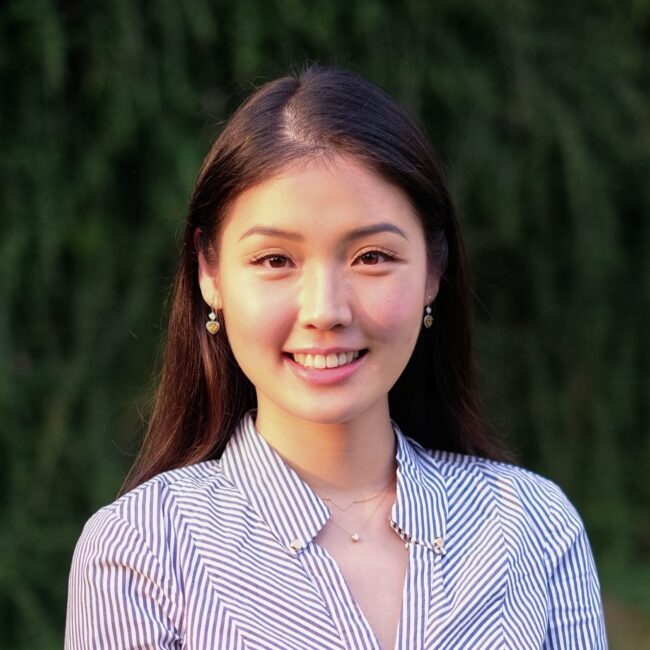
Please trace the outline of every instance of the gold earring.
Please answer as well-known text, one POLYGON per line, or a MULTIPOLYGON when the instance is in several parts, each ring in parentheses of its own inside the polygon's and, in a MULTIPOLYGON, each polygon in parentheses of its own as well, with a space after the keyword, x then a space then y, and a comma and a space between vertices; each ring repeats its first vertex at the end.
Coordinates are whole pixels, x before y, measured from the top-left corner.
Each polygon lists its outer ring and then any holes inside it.
POLYGON ((423 323, 424 327, 428 329, 432 326, 434 319, 432 315, 432 310, 430 305, 426 305, 426 314, 423 319, 423 323))
POLYGON ((220 324, 218 320, 216 320, 217 316, 213 308, 208 315, 209 319, 206 323, 206 329, 211 335, 215 335, 220 329, 220 324))

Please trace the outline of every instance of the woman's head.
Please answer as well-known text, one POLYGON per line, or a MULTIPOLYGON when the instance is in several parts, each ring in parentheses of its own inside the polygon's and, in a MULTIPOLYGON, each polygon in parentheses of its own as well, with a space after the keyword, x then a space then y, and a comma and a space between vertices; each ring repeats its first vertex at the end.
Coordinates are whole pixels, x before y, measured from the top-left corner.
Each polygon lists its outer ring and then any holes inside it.
MULTIPOLYGON (((316 245, 314 215, 300 214, 296 203, 306 183, 327 187, 339 197, 347 191, 347 213, 352 220, 390 221, 390 212, 383 211, 384 219, 350 208, 361 192, 370 203, 384 192, 383 200, 393 200, 393 217, 411 232, 413 246, 401 247, 416 261, 410 267, 412 296, 407 302, 404 351, 416 349, 389 395, 391 415, 407 433, 427 446, 490 456, 501 456, 500 448, 488 437, 476 414, 472 352, 470 295, 459 228, 441 168, 431 145, 405 111, 381 90, 349 71, 313 66, 302 73, 268 83, 250 97, 231 118, 206 157, 190 203, 180 269, 176 281, 161 383, 141 454, 125 487, 129 488, 160 471, 218 455, 243 412, 255 405, 253 386, 236 361, 228 339, 236 343, 243 328, 233 329, 244 312, 233 309, 238 303, 233 274, 221 292, 218 268, 232 268, 235 240, 244 234, 245 216, 253 203, 259 216, 263 203, 289 186, 294 190, 293 212, 271 211, 285 228, 290 222, 316 245), (227 331, 212 338, 206 331, 207 301, 223 305, 227 331), (433 328, 420 332, 412 315, 437 294, 433 328), (203 281, 199 285, 199 260, 203 260, 203 281)), ((359 225, 338 220, 321 192, 321 204, 311 202, 329 239, 320 243, 332 253, 334 240, 359 225)), ((338 315, 334 318, 337 338, 349 345, 364 344, 362 333, 352 331, 348 341, 344 336, 350 303, 332 289, 338 315)), ((357 281, 358 288, 375 287, 366 271, 355 270, 331 279, 346 296, 361 294, 349 285, 357 281)), ((285 353, 308 344, 328 347, 333 331, 315 329, 303 338, 292 332, 285 353)), ((255 381, 255 365, 248 357, 241 365, 255 381)), ((399 245, 399 234, 384 232, 385 244, 399 245)), ((371 303, 355 301, 354 308, 363 311, 371 303)), ((310 291, 303 290, 300 300, 309 299, 310 291)), ((315 271, 308 282, 320 282, 315 271)), ((277 297, 283 293, 271 282, 277 297)), ((313 191, 303 199, 318 198, 313 191)), ((373 314, 365 314, 368 324, 373 314)))
POLYGON ((216 245, 199 254, 199 281, 204 301, 219 310, 229 345, 241 370, 255 387, 259 416, 281 422, 295 419, 327 424, 360 420, 378 422, 388 415, 388 393, 408 363, 421 327, 425 305, 434 301, 439 285, 439 270, 429 270, 424 232, 419 218, 405 194, 352 157, 318 155, 293 163, 270 179, 262 181, 238 195, 229 208, 216 245))

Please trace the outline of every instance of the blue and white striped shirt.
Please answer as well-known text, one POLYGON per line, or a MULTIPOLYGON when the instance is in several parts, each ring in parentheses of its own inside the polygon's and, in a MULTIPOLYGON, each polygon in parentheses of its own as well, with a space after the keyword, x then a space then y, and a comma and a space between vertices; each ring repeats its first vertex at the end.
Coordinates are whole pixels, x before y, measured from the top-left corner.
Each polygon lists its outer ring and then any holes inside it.
MULTIPOLYGON (((325 504, 276 453, 256 430, 251 412, 245 416, 221 458, 160 474, 96 513, 87 524, 76 547, 70 578, 65 648, 69 650, 111 649, 263 650, 379 650, 378 643, 331 556, 313 541, 331 514, 325 504)), ((425 450, 395 427, 398 495, 391 513, 392 526, 408 544, 408 565, 396 646, 400 650, 435 649, 607 648, 597 574, 581 520, 558 486, 521 468, 473 457, 425 450)))

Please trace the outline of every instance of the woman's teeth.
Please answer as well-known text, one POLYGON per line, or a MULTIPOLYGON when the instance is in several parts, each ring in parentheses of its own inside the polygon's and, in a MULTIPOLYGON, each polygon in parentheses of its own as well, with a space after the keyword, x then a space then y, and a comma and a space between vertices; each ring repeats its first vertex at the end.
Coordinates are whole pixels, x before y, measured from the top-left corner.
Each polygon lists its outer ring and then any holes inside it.
POLYGON ((350 352, 332 353, 327 355, 315 354, 293 354, 293 359, 303 367, 320 369, 329 368, 334 368, 351 363, 354 360, 359 357, 359 351, 350 352))

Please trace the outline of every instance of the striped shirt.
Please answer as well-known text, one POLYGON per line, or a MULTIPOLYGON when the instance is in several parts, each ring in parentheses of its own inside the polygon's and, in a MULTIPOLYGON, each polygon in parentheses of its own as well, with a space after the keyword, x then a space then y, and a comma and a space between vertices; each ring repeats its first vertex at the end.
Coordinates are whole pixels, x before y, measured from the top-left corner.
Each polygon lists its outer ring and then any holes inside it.
MULTIPOLYGON (((257 433, 251 411, 243 419, 220 458, 160 474, 97 512, 87 523, 75 550, 70 577, 65 647, 69 650, 106 649, 379 650, 379 644, 332 557, 313 540, 331 515, 327 506, 257 433)), ((428 649, 549 648, 593 649, 607 647, 598 580, 591 552, 580 517, 558 487, 544 478, 515 466, 464 455, 429 451, 405 436, 393 422, 396 437, 397 497, 391 512, 391 525, 408 545, 408 564, 395 649, 406 650, 428 649)))

